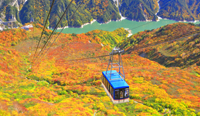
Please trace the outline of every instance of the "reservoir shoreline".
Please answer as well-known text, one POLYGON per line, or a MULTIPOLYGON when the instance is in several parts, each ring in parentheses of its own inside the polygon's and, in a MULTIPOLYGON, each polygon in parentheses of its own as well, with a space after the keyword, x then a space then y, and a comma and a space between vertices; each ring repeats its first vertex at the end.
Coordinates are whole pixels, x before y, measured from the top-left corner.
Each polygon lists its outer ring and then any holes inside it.
MULTIPOLYGON (((114 21, 110 21, 106 23, 99 23, 95 20, 91 21, 91 23, 87 23, 83 25, 80 27, 67 27, 69 26, 64 27, 65 29, 61 32, 63 33, 73 33, 77 34, 86 33, 89 31, 96 30, 113 31, 117 29, 118 28, 122 28, 130 30, 132 34, 134 34, 138 32, 146 30, 150 30, 158 28, 164 26, 168 24, 170 24, 178 22, 191 23, 195 23, 199 24, 200 23, 197 19, 197 21, 178 21, 166 19, 160 19, 157 21, 133 21, 126 19, 121 19, 123 20, 114 21)), ((55 31, 59 33, 62 28, 59 28, 55 31)), ((51 27, 50 29, 52 30, 51 27)))

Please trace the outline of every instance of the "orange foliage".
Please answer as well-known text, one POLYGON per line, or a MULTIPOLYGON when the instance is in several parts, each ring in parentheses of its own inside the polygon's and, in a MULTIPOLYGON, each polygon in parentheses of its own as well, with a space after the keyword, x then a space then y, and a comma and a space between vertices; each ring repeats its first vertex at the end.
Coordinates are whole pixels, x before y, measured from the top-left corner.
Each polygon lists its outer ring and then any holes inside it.
POLYGON ((0 32, 0 44, 7 46, 11 46, 12 44, 10 43, 19 42, 17 41, 22 40, 26 39, 27 35, 26 36, 26 31, 23 29, 11 29, 13 30, 5 31, 0 32))

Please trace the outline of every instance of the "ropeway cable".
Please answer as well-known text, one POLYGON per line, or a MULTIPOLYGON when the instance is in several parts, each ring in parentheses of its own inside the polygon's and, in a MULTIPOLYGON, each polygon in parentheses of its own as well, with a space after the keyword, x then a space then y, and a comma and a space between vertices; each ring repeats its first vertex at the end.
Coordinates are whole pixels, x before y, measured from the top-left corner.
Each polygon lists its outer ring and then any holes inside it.
POLYGON ((44 29, 45 31, 46 25, 47 23, 52 9, 54 4, 55 0, 53 0, 49 11, 48 15, 46 19, 45 24, 43 28, 43 30, 41 34, 40 38, 35 51, 34 58, 35 56, 37 51, 42 38, 42 37, 44 33, 44 29))
MULTIPOLYGON (((47 49, 45 53, 43 52, 41 55, 41 51, 44 49, 42 49, 37 57, 37 58, 44 54, 46 54, 52 45, 56 40, 61 33, 64 29, 63 27, 62 30, 61 30, 56 38, 55 40, 54 38, 54 40, 51 44, 49 48, 47 49)), ((135 29, 141 27, 145 25, 147 25, 151 23, 153 23, 153 21, 151 22, 149 22, 139 26, 129 29, 130 30, 135 29)), ((71 19, 72 18, 80 6, 80 3, 79 5, 72 17, 69 18, 71 19)), ((45 42, 47 43, 49 41, 45 42)), ((83 2, 82 0, 82 2, 81 5, 83 2)), ((61 16, 61 18, 62 18, 62 17, 61 16)), ((51 35, 50 34, 50 36, 51 36, 51 35)), ((44 48, 44 47, 43 46, 43 48, 44 48)), ((45 45, 46 45, 46 44, 45 44, 45 45)))
MULTIPOLYGON (((50 48, 57 39, 64 29, 64 26, 57 36, 50 45, 45 52, 41 53, 38 57, 39 60, 40 56, 42 56, 42 55, 47 53, 48 52, 50 48)), ((79 6, 78 6, 73 14, 69 19, 69 20, 74 17, 74 16, 76 12, 83 3, 83 0, 80 5, 79 3, 79 6)))
MULTIPOLYGON (((133 52, 131 51, 136 51, 142 49, 155 46, 162 44, 171 42, 176 41, 178 41, 184 38, 186 38, 191 35, 188 35, 188 33, 186 34, 189 36, 185 37, 182 37, 171 40, 166 41, 157 43, 151 45, 147 45, 142 47, 136 48, 134 47, 123 52, 125 53, 122 54, 133 52)), ((110 56, 111 55, 101 55, 103 56, 90 57, 78 59, 70 60, 65 60, 68 61, 72 61, 85 60, 94 58, 98 58, 110 56)), ((195 34, 200 34, 200 32, 199 30, 198 33, 195 34)), ((197 31, 192 31, 195 32, 197 31)), ((195 35, 194 33, 193 35, 195 35)))
POLYGON ((61 17, 61 18, 56 25, 54 29, 48 38, 46 43, 44 45, 41 50, 38 54, 33 61, 34 64, 35 61, 41 53, 46 46, 49 41, 51 38, 51 37, 57 28, 62 19, 66 13, 69 9, 69 8, 74 0, 71 0, 71 2, 69 4, 61 17))

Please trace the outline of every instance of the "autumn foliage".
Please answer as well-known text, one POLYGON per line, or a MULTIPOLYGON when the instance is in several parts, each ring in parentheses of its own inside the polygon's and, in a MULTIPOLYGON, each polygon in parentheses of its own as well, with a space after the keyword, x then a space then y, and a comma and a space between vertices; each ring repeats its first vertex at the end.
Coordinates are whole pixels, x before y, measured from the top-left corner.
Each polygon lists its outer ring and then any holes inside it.
POLYGON ((11 30, 5 31, 0 32, 0 36, 1 40, 0 38, 0 44, 6 46, 8 46, 15 45, 18 41, 26 39, 27 35, 26 36, 26 31, 23 29, 15 29, 11 30))
MULTIPOLYGON (((200 75, 199 71, 200 69, 198 65, 189 67, 183 69, 178 67, 166 67, 154 61, 141 57, 137 53, 126 54, 122 56, 125 70, 126 80, 130 87, 130 102, 122 104, 113 105, 101 85, 101 72, 106 70, 108 61, 108 57, 86 59, 82 60, 73 60, 83 58, 100 56, 109 54, 111 47, 121 42, 123 37, 128 33, 122 29, 111 32, 101 31, 97 30, 83 34, 61 34, 59 38, 54 42, 51 40, 52 45, 48 51, 33 64, 31 62, 34 57, 34 49, 29 49, 30 40, 35 48, 37 39, 27 39, 21 40, 14 46, 0 46, 0 75, 1 79, 0 84, 0 115, 50 115, 54 116, 61 115, 76 115, 93 116, 94 114, 99 116, 106 115, 110 116, 113 115, 136 115, 140 116, 149 115, 199 115, 200 103, 199 89, 200 75), (24 53, 23 49, 18 49, 21 45, 22 42, 25 49, 30 51, 24 53), (111 37, 114 36, 118 39, 111 37)), ((30 32, 26 35, 35 35, 30 32)), ((148 32, 140 32, 144 34, 148 32)))

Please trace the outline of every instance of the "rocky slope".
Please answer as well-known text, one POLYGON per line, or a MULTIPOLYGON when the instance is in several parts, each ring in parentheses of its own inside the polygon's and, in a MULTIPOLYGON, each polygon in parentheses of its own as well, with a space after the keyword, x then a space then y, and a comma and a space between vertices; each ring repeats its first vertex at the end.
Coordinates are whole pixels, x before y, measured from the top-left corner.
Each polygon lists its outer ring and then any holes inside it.
POLYGON ((12 18, 10 15, 13 15, 13 18, 15 17, 19 22, 21 20, 19 19, 18 18, 19 12, 21 8, 22 8, 24 4, 27 0, 1 0, 0 3, 0 14, 1 12, 0 17, 1 19, 7 21, 11 20, 12 18), (10 16, 7 16, 8 15, 10 16))

